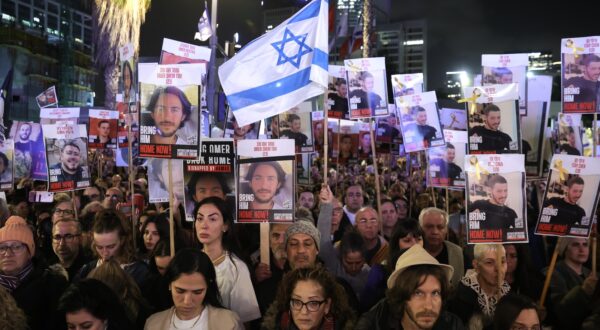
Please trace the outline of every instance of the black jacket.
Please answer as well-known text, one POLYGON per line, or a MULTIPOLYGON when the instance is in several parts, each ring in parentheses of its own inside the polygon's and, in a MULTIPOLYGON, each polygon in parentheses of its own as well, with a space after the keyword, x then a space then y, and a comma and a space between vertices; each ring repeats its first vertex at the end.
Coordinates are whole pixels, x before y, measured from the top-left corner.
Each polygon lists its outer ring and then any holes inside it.
MULTIPOLYGON (((378 303, 369 311, 363 314, 356 325, 355 330, 386 330, 391 329, 398 330, 402 329, 400 321, 402 316, 391 312, 389 304, 387 302, 387 297, 378 303)), ((461 330, 465 329, 460 319, 455 315, 446 311, 442 311, 432 330, 461 330)))
POLYGON ((58 302, 61 296, 68 284, 63 275, 54 272, 50 270, 43 264, 33 259, 34 266, 32 270, 20 285, 11 293, 17 303, 18 307, 22 309, 26 315, 28 320, 28 324, 31 330, 44 329, 65 329, 66 325, 64 320, 64 316, 57 313, 58 302))

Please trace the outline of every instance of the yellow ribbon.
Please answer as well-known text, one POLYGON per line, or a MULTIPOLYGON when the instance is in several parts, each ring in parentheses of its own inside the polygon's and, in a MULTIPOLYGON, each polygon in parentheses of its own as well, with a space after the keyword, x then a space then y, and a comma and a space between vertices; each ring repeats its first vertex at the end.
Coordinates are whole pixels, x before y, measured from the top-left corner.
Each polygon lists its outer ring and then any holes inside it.
POLYGON ((580 52, 584 51, 584 48, 580 47, 577 47, 574 42, 570 39, 569 38, 566 42, 566 47, 572 49, 574 57, 576 58, 580 57, 579 56, 578 52, 580 52))
POLYGON ((478 158, 475 156, 471 156, 470 160, 470 164, 474 167, 475 167, 475 171, 477 179, 477 180, 481 180, 481 173, 485 174, 485 175, 489 174, 489 172, 483 168, 481 166, 478 161, 478 158))
POLYGON ((569 172, 563 167, 563 163, 561 159, 557 159, 554 163, 554 168, 559 171, 560 179, 562 181, 566 181, 568 177, 569 172))
POLYGON ((460 99, 456 102, 461 103, 469 102, 471 115, 475 113, 477 108, 476 103, 477 100, 481 94, 481 93, 478 88, 475 88, 471 97, 460 99))
POLYGON ((350 70, 354 72, 358 72, 363 71, 361 67, 357 66, 350 61, 349 60, 346 64, 346 65, 350 70))
POLYGON ((397 85, 399 88, 404 89, 405 87, 405 85, 401 83, 398 77, 396 77, 398 76, 394 77, 394 81, 397 85))

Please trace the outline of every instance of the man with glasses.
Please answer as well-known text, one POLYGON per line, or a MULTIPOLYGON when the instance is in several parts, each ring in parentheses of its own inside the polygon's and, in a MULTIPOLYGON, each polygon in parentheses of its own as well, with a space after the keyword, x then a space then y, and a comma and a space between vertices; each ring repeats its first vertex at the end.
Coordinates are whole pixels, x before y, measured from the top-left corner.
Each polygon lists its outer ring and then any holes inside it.
POLYGON ((52 231, 52 247, 55 254, 59 260, 59 264, 68 272, 68 280, 71 281, 84 264, 90 261, 90 258, 84 255, 84 251, 81 245, 81 225, 78 221, 70 219, 71 220, 61 220, 54 223, 52 231))
POLYGON ((379 234, 380 222, 377 211, 370 207, 364 207, 359 210, 356 215, 356 220, 355 227, 362 237, 364 241, 367 250, 365 256, 367 263, 371 266, 378 264, 387 259, 389 247, 386 240, 379 234))
POLYGON ((10 293, 27 316, 29 328, 33 330, 40 329, 58 329, 66 327, 57 310, 58 299, 68 284, 64 277, 46 268, 34 257, 36 251, 32 232, 23 218, 16 216, 11 216, 7 221, 4 227, 0 228, 0 285, 10 293))
POLYGON ((71 220, 75 220, 75 213, 72 200, 58 202, 54 209, 52 216, 52 223, 54 224, 59 221, 71 220))
POLYGON ((84 172, 80 162, 82 157, 80 148, 74 141, 70 140, 65 142, 64 146, 60 150, 59 162, 50 166, 49 170, 52 176, 56 176, 56 179, 51 182, 58 182, 71 181, 78 182, 84 180, 84 175, 87 179, 88 174, 84 172))

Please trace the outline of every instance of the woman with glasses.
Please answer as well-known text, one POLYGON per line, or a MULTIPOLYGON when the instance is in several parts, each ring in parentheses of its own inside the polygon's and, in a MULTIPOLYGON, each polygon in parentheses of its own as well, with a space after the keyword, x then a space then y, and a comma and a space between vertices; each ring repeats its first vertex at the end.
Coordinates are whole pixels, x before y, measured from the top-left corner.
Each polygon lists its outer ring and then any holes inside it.
POLYGON ((232 329, 244 329, 237 315, 231 311, 224 308, 221 299, 219 292, 215 270, 209 257, 204 253, 195 249, 183 249, 177 253, 170 263, 165 274, 165 278, 168 283, 174 306, 164 311, 154 314, 146 320, 145 330, 184 329, 194 329, 198 330, 219 329, 227 330, 232 329))
POLYGON ((7 221, 4 227, 0 228, 0 285, 12 295, 20 308, 24 311, 28 318, 28 324, 31 329, 58 329, 61 325, 61 321, 56 312, 59 297, 67 285, 66 279, 61 275, 47 268, 40 259, 35 258, 36 250, 32 232, 24 219, 18 216, 11 216, 7 221))
POLYGON ((352 329, 355 321, 355 315, 348 305, 348 300, 343 288, 338 284, 333 276, 323 267, 318 266, 314 268, 301 268, 288 272, 284 277, 279 287, 277 297, 265 315, 261 328, 266 330, 285 329, 313 330, 336 329, 352 329))
POLYGON ((233 220, 232 209, 225 201, 218 197, 208 197, 199 202, 194 211, 196 218, 194 226, 197 239, 202 246, 202 251, 208 255, 215 268, 218 287, 221 294, 223 305, 237 313, 241 321, 245 323, 260 318, 260 311, 249 273, 248 267, 240 257, 241 253, 239 246, 233 231, 233 220))

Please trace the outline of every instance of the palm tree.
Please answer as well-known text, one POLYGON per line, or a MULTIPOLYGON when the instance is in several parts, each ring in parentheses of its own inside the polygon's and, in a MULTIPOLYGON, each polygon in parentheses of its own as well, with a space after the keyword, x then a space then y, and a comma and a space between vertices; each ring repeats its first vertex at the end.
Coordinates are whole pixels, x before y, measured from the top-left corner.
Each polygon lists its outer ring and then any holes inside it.
POLYGON ((139 48, 140 30, 145 18, 146 13, 150 6, 152 0, 94 0, 93 11, 93 28, 95 48, 95 61, 98 67, 103 71, 105 86, 105 108, 114 108, 115 97, 118 86, 119 68, 119 48, 129 43, 133 44, 136 58, 139 48))

